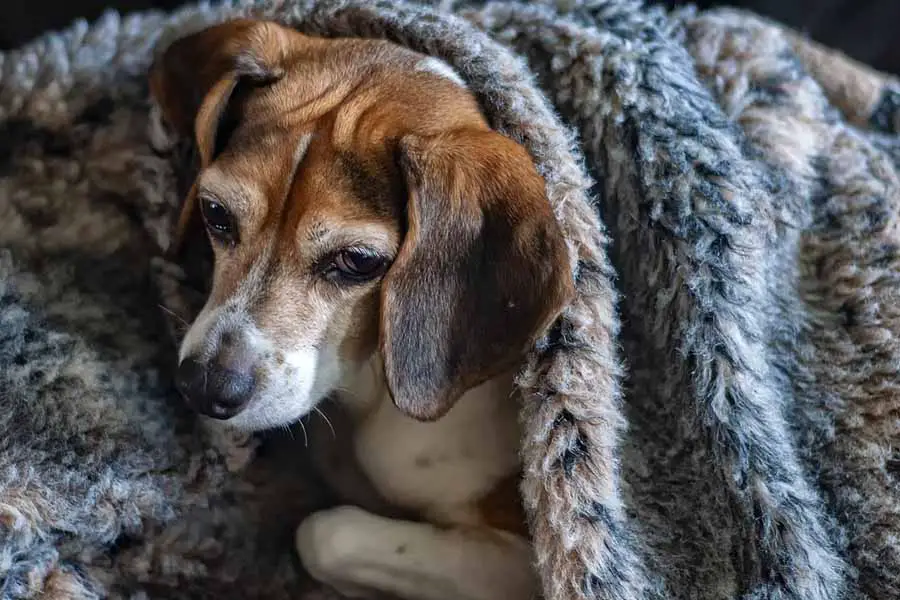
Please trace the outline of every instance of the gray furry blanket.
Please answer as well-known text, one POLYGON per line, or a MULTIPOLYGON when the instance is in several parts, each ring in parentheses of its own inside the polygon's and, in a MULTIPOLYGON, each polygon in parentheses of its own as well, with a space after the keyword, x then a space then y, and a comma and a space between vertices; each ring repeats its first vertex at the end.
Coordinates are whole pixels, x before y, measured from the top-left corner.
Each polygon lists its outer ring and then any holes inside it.
POLYGON ((198 428, 171 388, 176 337, 203 299, 205 263, 173 264, 164 254, 192 163, 184 144, 163 148, 153 140, 145 73, 157 43, 248 9, 318 35, 385 37, 448 60, 466 78, 495 127, 526 145, 546 179, 548 195, 568 238, 579 295, 523 366, 518 382, 524 427, 522 487, 547 600, 616 599, 840 600, 900 598, 900 142, 900 85, 757 17, 732 11, 666 13, 626 0, 421 5, 340 0, 287 0, 277 5, 196 6, 171 15, 146 13, 79 24, 0 57, 0 598, 326 598, 298 571, 291 546, 293 530, 305 513, 332 501, 311 474, 300 435, 236 441, 198 428))

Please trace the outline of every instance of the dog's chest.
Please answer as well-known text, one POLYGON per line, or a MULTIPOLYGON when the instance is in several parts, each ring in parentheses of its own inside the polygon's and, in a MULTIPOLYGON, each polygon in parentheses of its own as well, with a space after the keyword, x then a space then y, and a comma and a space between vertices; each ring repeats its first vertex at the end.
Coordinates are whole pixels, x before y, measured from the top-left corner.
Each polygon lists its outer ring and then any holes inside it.
POLYGON ((519 428, 516 402, 509 397, 509 381, 494 380, 467 393, 448 414, 436 422, 424 423, 413 420, 400 413, 389 400, 380 402, 378 408, 359 425, 355 437, 355 451, 360 467, 384 498, 396 506, 420 511, 430 518, 455 522, 477 521, 475 504, 518 469, 519 428))

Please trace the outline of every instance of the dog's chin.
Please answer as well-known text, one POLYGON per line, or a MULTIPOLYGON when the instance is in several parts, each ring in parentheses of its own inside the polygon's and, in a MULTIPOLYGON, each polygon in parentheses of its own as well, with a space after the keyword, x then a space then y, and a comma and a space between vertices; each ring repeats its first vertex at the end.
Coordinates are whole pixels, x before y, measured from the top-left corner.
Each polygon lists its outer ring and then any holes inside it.
POLYGON ((290 426, 309 414, 322 399, 316 396, 299 394, 291 396, 262 397, 251 400, 246 409, 229 419, 218 421, 223 427, 244 433, 253 433, 290 426))

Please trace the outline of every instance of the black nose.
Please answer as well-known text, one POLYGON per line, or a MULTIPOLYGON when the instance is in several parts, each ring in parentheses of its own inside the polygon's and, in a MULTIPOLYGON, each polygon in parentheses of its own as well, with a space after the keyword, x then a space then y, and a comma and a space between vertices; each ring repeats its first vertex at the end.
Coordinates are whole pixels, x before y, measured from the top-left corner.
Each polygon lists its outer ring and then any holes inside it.
POLYGON ((244 409, 253 393, 255 385, 255 379, 252 373, 242 373, 221 366, 215 361, 203 363, 187 357, 179 365, 176 376, 176 384, 180 392, 184 395, 192 409, 204 415, 218 419, 227 419, 236 415, 244 409))

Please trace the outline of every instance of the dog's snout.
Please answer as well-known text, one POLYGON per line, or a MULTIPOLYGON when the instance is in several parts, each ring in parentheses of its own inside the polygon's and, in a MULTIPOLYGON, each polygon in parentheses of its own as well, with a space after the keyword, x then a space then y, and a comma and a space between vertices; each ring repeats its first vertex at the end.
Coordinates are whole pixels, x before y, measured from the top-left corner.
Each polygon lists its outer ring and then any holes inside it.
POLYGON ((216 419, 227 419, 236 415, 244 409, 252 396, 256 383, 252 370, 238 369, 223 365, 220 360, 214 360, 206 363, 200 362, 192 358, 185 358, 179 365, 176 377, 177 387, 186 398, 191 408, 200 413, 216 419))

